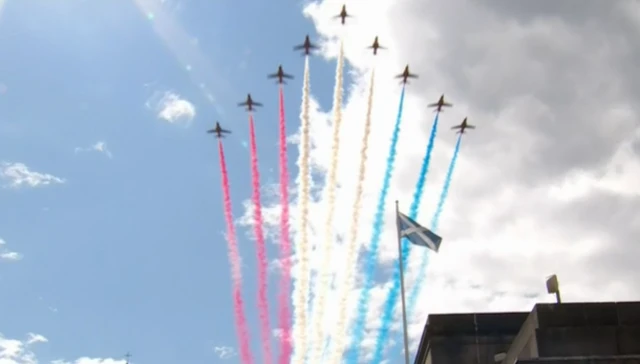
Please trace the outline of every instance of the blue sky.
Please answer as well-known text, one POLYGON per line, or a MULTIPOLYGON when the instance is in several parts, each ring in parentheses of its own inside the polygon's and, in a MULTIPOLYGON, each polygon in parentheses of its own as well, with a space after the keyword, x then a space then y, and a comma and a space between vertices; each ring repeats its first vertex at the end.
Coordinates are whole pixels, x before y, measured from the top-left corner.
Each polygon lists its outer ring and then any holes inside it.
MULTIPOLYGON (((0 332, 10 338, 21 338, 31 331, 45 336, 50 342, 36 349, 40 361, 82 357, 120 357, 128 350, 139 363, 215 362, 214 346, 236 346, 231 300, 216 145, 216 141, 204 132, 217 120, 234 132, 225 142, 236 216, 241 214, 241 201, 249 196, 249 155, 242 143, 248 140, 246 114, 234 105, 250 93, 266 106, 256 114, 261 173, 265 182, 277 182, 277 86, 265 76, 280 64, 297 77, 286 90, 289 130, 299 123, 300 88, 303 58, 290 49, 308 33, 314 34, 312 26, 302 15, 302 3, 195 1, 136 2, 160 8, 163 13, 146 16, 133 0, 40 2, 8 0, 0 19, 1 81, 7 89, 0 97, 0 160, 11 163, 23 163, 32 171, 46 173, 64 179, 64 183, 33 187, 25 185, 0 189, 0 236, 8 249, 22 254, 22 261, 0 264, 0 332), (195 116, 189 125, 158 119, 160 96, 170 92, 195 105, 195 116), (167 18, 193 41, 188 44, 167 44, 161 35, 167 32, 167 18), (203 82, 217 101, 212 104, 199 85, 203 82), (112 156, 90 148, 102 141, 112 156)), ((245 300, 253 335, 257 336, 254 294, 255 286, 253 243, 240 233, 241 252, 245 261, 245 300)), ((326 88, 329 102, 333 76, 323 85, 321 73, 334 71, 314 59, 316 91, 326 88)), ((270 245, 271 257, 277 253, 270 245)))
MULTIPOLYGON (((335 240, 330 266, 317 254, 310 254, 310 271, 340 276, 349 269, 358 276, 344 305, 336 288, 326 292, 329 306, 320 320, 325 335, 335 337, 337 312, 353 313, 362 282, 360 263, 345 259, 356 185, 364 190, 356 245, 367 249, 401 88, 393 77, 407 64, 421 77, 408 86, 376 271, 361 349, 365 362, 379 341, 384 344, 386 364, 401 362, 400 310, 395 311, 388 340, 378 336, 391 275, 397 259, 393 199, 406 211, 411 203, 434 114, 424 106, 444 93, 454 107, 442 113, 417 222, 428 223, 437 204, 457 136, 447 128, 466 118, 478 128, 465 136, 438 231, 444 240, 438 253, 430 255, 427 274, 418 273, 425 254, 412 254, 406 269, 406 286, 419 293, 417 307, 408 315, 410 347, 415 353, 428 313, 530 310, 535 302, 554 301, 545 293, 544 278, 554 272, 560 277, 565 301, 626 300, 638 298, 637 238, 640 228, 637 221, 640 135, 637 84, 632 77, 638 64, 626 45, 637 40, 637 1, 587 7, 579 15, 551 4, 539 8, 477 0, 426 1, 404 0, 349 1, 347 7, 353 16, 345 29, 334 18, 344 0, 322 0, 306 9, 311 19, 302 17, 303 2, 164 0, 93 0, 37 1, 0 0, 0 172, 0 361, 19 348, 22 358, 10 357, 8 364, 35 364, 28 354, 35 350, 39 363, 116 364, 122 363, 77 358, 120 358, 131 350, 134 364, 219 361, 215 347, 236 347, 216 140, 204 132, 218 122, 235 132, 225 140, 236 219, 246 223, 248 214, 243 204, 250 196, 247 114, 235 105, 249 92, 266 106, 256 113, 266 232, 272 237, 278 230, 279 201, 269 192, 277 183, 277 85, 265 77, 280 64, 297 77, 285 88, 289 134, 299 127, 303 57, 291 50, 308 32, 315 39, 328 39, 321 56, 311 58, 312 103, 319 101, 321 108, 311 110, 311 171, 316 177, 308 224, 311 249, 335 240), (326 229, 328 197, 321 178, 331 167, 332 104, 337 38, 345 42, 345 59, 351 72, 345 81, 334 227, 326 229), (375 65, 376 79, 365 179, 357 179, 370 73, 375 65), (366 47, 377 34, 386 49, 373 59, 366 47), (569 256, 570 260, 549 259, 549 254, 569 256)), ((245 225, 239 223, 246 306, 255 357, 260 358, 256 292, 256 247, 245 225)), ((273 273, 269 287, 273 325, 275 321, 277 275, 273 273)), ((289 162, 291 179, 297 177, 297 146, 290 145, 289 162)), ((301 204, 294 197, 290 204, 293 217, 301 204)), ((301 227, 294 223, 291 228, 295 244, 301 227)), ((269 259, 278 257, 274 244, 268 245, 269 259)))

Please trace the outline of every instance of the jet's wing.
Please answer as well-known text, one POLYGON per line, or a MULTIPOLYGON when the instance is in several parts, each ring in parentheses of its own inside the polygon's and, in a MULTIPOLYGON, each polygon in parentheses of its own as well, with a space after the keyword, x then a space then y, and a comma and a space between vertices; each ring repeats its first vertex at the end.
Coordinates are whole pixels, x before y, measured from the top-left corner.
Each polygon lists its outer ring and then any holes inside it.
POLYGON ((207 130, 207 133, 216 133, 216 129, 209 129, 211 130, 207 130))
POLYGON ((437 103, 432 103, 427 105, 427 107, 436 107, 440 104, 436 102, 437 103))
POLYGON ((295 78, 293 76, 289 74, 283 73, 282 77, 285 78, 291 79, 295 78))
POLYGON ((298 45, 294 46, 294 48, 292 49, 296 50, 300 50, 305 49, 305 45, 303 43, 302 45, 298 45))
POLYGON ((444 101, 443 106, 448 107, 454 106, 450 103, 445 102, 444 101))
POLYGON ((411 78, 418 78, 418 76, 414 74, 408 74, 408 77, 411 78))
POLYGON ((455 126, 454 126, 450 129, 461 129, 462 127, 462 125, 457 125, 455 126))
POLYGON ((231 132, 230 130, 222 129, 221 127, 220 132, 222 133, 226 133, 230 134, 231 132))
POLYGON ((268 78, 277 78, 279 76, 276 72, 275 74, 270 74, 269 73, 268 78))
POLYGON ((401 74, 396 75, 395 78, 404 78, 404 74, 401 73, 401 74))
POLYGON ((244 101, 246 102, 242 102, 238 103, 238 106, 248 106, 248 102, 244 101))
POLYGON ((255 106, 263 106, 262 103, 256 102, 254 101, 252 104, 255 106))
POLYGON ((473 125, 469 125, 468 123, 467 128, 470 129, 475 129, 475 126, 473 125))

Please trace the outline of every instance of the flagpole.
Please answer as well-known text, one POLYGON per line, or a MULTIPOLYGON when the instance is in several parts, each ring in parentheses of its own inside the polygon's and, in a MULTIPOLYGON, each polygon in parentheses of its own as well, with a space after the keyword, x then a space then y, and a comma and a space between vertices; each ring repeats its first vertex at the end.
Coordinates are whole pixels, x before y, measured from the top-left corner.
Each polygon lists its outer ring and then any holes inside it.
POLYGON ((402 308, 403 324, 404 345, 405 359, 405 364, 410 364, 408 345, 407 319, 406 310, 405 296, 404 275, 402 248, 401 242, 402 238, 399 220, 399 213, 398 200, 395 201, 396 207, 396 217, 397 237, 399 257, 399 268, 400 272, 401 292, 402 308))

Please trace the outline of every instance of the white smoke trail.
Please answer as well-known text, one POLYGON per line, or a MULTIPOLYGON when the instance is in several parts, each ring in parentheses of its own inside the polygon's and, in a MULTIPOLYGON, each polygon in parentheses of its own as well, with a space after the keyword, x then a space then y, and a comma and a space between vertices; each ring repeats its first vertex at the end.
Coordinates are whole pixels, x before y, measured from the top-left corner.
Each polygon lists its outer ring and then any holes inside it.
POLYGON ((309 59, 307 55, 305 59, 302 101, 301 124, 300 156, 298 162, 299 174, 298 185, 299 191, 298 195, 300 200, 299 232, 300 236, 295 245, 298 261, 297 279, 294 290, 295 294, 293 331, 294 349, 292 364, 304 364, 307 347, 307 304, 309 300, 309 286, 310 272, 309 267, 308 222, 310 191, 310 178, 309 161, 310 157, 309 114, 310 80, 309 59))
POLYGON ((313 335, 311 343, 312 347, 310 355, 310 362, 313 364, 322 362, 322 357, 324 345, 323 325, 326 297, 330 289, 332 270, 333 265, 331 263, 332 253, 335 242, 333 231, 333 222, 334 218, 337 180, 337 174, 339 147, 340 140, 339 135, 342 117, 343 80, 344 58, 343 45, 341 41, 337 64, 334 94, 334 101, 333 110, 334 114, 333 127, 333 135, 331 153, 331 160, 326 184, 327 208, 327 218, 325 223, 324 244, 322 247, 322 264, 319 269, 319 286, 314 300, 313 309, 313 325, 312 329, 313 335))
POLYGON ((361 143, 359 171, 355 197, 353 208, 351 225, 347 249, 346 268, 345 275, 338 280, 338 318, 332 334, 332 343, 334 346, 330 351, 330 359, 327 363, 336 364, 342 364, 342 356, 345 349, 348 336, 346 328, 346 317, 348 306, 348 301, 349 293, 355 282, 355 270, 357 266, 358 250, 357 237, 364 183, 366 172, 366 166, 369 137, 371 130, 371 116, 373 103, 375 68, 371 73, 370 85, 369 89, 363 138, 361 143))

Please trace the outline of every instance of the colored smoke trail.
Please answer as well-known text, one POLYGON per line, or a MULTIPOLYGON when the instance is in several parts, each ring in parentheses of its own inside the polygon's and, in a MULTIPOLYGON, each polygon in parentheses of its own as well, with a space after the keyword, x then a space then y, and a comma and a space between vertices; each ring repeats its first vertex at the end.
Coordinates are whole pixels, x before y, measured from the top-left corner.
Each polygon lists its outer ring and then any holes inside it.
POLYGON ((367 154, 369 137, 371 129, 371 119, 373 100, 375 73, 375 69, 373 69, 371 75, 364 129, 364 135, 361 143, 359 172, 355 198, 352 211, 352 216, 351 227, 349 235, 345 268, 345 276, 341 277, 338 281, 339 286, 338 291, 339 304, 338 309, 338 319, 334 328, 332 337, 335 345, 331 352, 331 358, 328 363, 342 364, 342 356, 345 349, 347 339, 346 318, 348 299, 350 290, 354 285, 358 254, 358 243, 357 236, 366 170, 367 154))
POLYGON ((263 352, 263 363, 270 364, 272 357, 270 345, 271 335, 269 319, 269 314, 267 294, 267 274, 268 264, 263 227, 263 221, 260 190, 260 178, 258 166, 257 149, 253 116, 250 112, 249 117, 250 143, 251 165, 252 191, 252 199, 254 207, 254 231, 257 245, 258 265, 258 307, 260 322, 260 328, 263 352))
POLYGON ((344 59, 343 45, 341 42, 337 65, 333 104, 334 112, 333 131, 331 153, 331 158, 326 185, 327 209, 327 217, 325 222, 324 241, 322 248, 322 262, 319 274, 319 286, 314 301, 313 324, 312 350, 310 354, 310 359, 311 363, 320 363, 322 360, 324 344, 323 327, 324 320, 325 300, 331 287, 331 279, 334 266, 331 263, 333 248, 335 243, 333 224, 334 220, 337 179, 338 160, 340 141, 340 129, 342 118, 343 81, 344 59))
MULTIPOLYGON (((442 191, 441 192, 436 210, 432 218, 430 228, 432 231, 437 232, 439 225, 439 220, 443 210, 444 205, 447 199, 452 179, 460 149, 462 134, 460 134, 455 146, 453 156, 449 165, 442 191)), ((420 284, 414 284, 411 290, 407 304, 407 311, 409 315, 414 310, 421 288, 424 286, 420 284)), ((429 260, 429 254, 428 250, 423 253, 422 259, 420 263, 418 275, 417 277, 426 277, 426 270, 429 260)))
POLYGON ((348 362, 354 364, 359 363, 358 359, 360 348, 365 332, 365 320, 368 307, 375 270, 378 258, 378 253, 381 234, 384 226, 384 217, 386 197, 387 196, 396 155, 396 151, 405 96, 405 88, 403 87, 400 100, 397 118, 392 136, 392 140, 387 160, 387 165, 374 219, 373 230, 371 241, 370 250, 366 258, 364 271, 365 277, 363 290, 361 292, 357 306, 356 319, 353 328, 353 340, 354 346, 348 362))
POLYGON ((292 350, 291 341, 291 310, 289 301, 291 284, 291 244, 289 232, 289 175, 287 163, 286 124, 283 86, 281 85, 279 89, 279 153, 280 175, 280 193, 281 197, 280 202, 282 210, 280 224, 280 244, 282 267, 282 272, 280 284, 279 301, 279 326, 283 333, 281 340, 281 348, 279 360, 279 364, 289 364, 292 350))
POLYGON ((242 280, 241 266, 236 233, 233 218, 228 175, 222 140, 218 145, 220 162, 225 220, 227 227, 228 255, 231 267, 233 299, 234 301, 234 312, 236 324, 236 328, 239 338, 240 356, 243 364, 253 364, 253 360, 250 347, 249 334, 246 318, 244 311, 244 305, 241 292, 242 280))
POLYGON ((443 210, 444 205, 447 199, 454 170, 456 165, 461 143, 462 138, 462 134, 460 134, 455 147, 453 156, 448 169, 444 184, 437 207, 433 217, 431 221, 431 230, 436 231, 439 226, 439 220, 443 210))
MULTIPOLYGON (((384 346, 387 341, 391 324, 393 320, 393 315, 400 293, 400 272, 398 267, 394 272, 392 279, 392 285, 383 306, 382 325, 379 331, 374 348, 374 362, 379 362, 375 360, 382 357, 384 346)), ((413 219, 416 219, 428 173, 431 156, 433 150, 439 118, 439 113, 436 113, 429 139, 425 155, 423 159, 414 194, 409 216, 413 219)), ((402 243, 402 265, 407 268, 407 263, 411 252, 409 244, 402 243)))
POLYGON ((295 302, 294 307, 294 316, 293 335, 295 342, 292 363, 299 364, 304 362, 307 349, 307 324, 308 316, 307 305, 308 301, 310 273, 309 268, 308 221, 311 179, 309 166, 310 152, 309 112, 310 82, 309 57, 305 56, 305 61, 302 100, 300 154, 298 162, 299 173, 298 188, 299 204, 300 208, 299 225, 300 236, 295 246, 298 263, 297 279, 294 289, 295 302))
POLYGON ((417 216, 418 211, 423 193, 424 188, 428 174, 431 156, 433 150, 435 138, 437 133, 437 129, 439 120, 439 111, 435 116, 427 147, 425 156, 422 163, 413 198, 409 213, 410 218, 415 219, 417 216))

